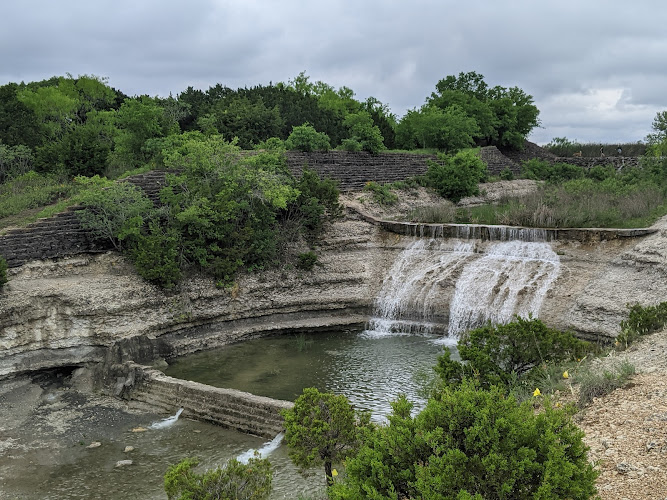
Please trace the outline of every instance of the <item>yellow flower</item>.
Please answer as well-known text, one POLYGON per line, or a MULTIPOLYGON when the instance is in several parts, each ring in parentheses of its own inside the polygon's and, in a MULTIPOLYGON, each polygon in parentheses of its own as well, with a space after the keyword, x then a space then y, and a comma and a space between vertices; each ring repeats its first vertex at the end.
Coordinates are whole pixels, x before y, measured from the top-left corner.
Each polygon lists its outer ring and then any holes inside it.
POLYGON ((334 477, 338 476, 338 473, 336 469, 332 469, 332 477, 334 477))
POLYGON ((569 378, 569 374, 568 371, 564 371, 563 373, 563 377, 564 379, 568 379, 569 378))
POLYGON ((533 394, 534 397, 540 396, 541 394, 540 390, 538 389, 540 388, 536 388, 533 394))

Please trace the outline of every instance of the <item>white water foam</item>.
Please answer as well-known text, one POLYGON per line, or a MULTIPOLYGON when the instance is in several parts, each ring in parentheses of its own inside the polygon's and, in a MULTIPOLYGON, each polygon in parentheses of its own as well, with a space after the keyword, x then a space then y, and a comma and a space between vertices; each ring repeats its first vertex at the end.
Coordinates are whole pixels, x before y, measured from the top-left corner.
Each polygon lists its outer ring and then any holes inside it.
POLYGON ((238 461, 242 463, 247 464, 250 459, 258 456, 258 458, 264 458, 270 454, 274 451, 279 447, 284 436, 284 433, 281 432, 274 438, 270 441, 264 444, 261 448, 257 449, 252 448, 241 454, 237 458, 238 461))
POLYGON ((375 337, 400 334, 431 333, 436 325, 431 320, 436 312, 433 299, 437 296, 441 283, 473 256, 474 243, 451 240, 417 238, 398 257, 389 272, 375 301, 373 316, 369 321, 365 335, 375 337))
POLYGON ((509 323, 514 315, 526 318, 530 315, 537 317, 547 291, 558 276, 560 267, 559 258, 547 243, 540 243, 520 241, 509 241, 491 244, 484 256, 467 264, 457 281, 454 296, 450 305, 449 336, 457 336, 462 332, 479 326, 489 321, 494 324, 509 323))
POLYGON ((180 408, 175 415, 162 419, 149 425, 149 429, 161 429, 166 428, 172 425, 176 422, 183 411, 183 408, 180 408))

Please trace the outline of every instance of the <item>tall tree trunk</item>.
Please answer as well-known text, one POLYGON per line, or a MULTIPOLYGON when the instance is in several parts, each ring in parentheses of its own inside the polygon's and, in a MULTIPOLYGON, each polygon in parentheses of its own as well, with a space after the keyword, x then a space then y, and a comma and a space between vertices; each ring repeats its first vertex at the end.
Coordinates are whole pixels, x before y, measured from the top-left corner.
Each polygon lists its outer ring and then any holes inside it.
POLYGON ((327 480, 327 485, 331 487, 334 483, 332 473, 332 465, 331 461, 325 459, 324 464, 325 469, 325 473, 327 480))

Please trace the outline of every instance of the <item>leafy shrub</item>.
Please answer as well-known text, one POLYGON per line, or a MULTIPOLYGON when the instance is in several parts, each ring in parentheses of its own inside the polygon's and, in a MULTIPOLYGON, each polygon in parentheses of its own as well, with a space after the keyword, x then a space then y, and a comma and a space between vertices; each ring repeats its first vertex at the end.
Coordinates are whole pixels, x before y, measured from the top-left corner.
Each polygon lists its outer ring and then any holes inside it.
POLYGON ((353 152, 357 152, 362 150, 362 144, 355 139, 347 138, 342 140, 341 146, 343 150, 353 152))
POLYGON ((117 182, 105 188, 91 189, 82 194, 80 201, 84 208, 76 212, 82 227, 90 231, 94 237, 111 242, 115 249, 119 251, 123 249, 123 240, 135 238, 139 235, 144 222, 144 218, 153 208, 153 203, 145 195, 141 189, 127 182, 117 182))
POLYGON ((514 179, 514 174, 510 168, 506 167, 501 171, 499 176, 501 180, 506 180, 510 181, 514 179))
POLYGON ((179 233, 173 228, 162 225, 157 221, 152 221, 147 230, 138 235, 136 242, 130 252, 131 259, 139 273, 143 278, 167 289, 171 289, 180 281, 182 274, 180 266, 180 258, 181 238, 179 233))
MULTIPOLYGON (((295 201, 289 206, 284 218, 285 222, 292 221, 295 228, 294 232, 302 234, 308 242, 312 242, 320 236, 326 222, 334 220, 340 217, 343 209, 339 202, 339 193, 337 181, 329 178, 321 179, 318 173, 305 165, 299 180, 295 183, 299 194, 295 201)), ((283 223, 283 236, 287 235, 292 231, 283 223)))
POLYGON ((542 362, 553 362, 582 357, 591 349, 590 344, 574 337, 571 333, 549 328, 539 319, 524 319, 517 316, 515 320, 505 325, 495 325, 489 324, 462 334, 458 342, 457 347, 462 362, 452 360, 450 352, 446 351, 439 359, 435 368, 445 385, 457 386, 466 378, 474 379, 483 389, 495 385, 508 387, 513 381, 527 374, 542 362))
POLYGON ((617 345, 626 348, 640 336, 649 334, 657 331, 663 328, 667 323, 667 302, 663 302, 657 305, 644 307, 637 303, 631 306, 626 320, 621 321, 621 333, 617 337, 617 345))
POLYGON ((8 266, 6 261, 4 257, 0 256, 0 289, 2 289, 4 285, 8 282, 7 273, 8 266))
POLYGON ((525 179, 543 180, 554 183, 562 182, 567 180, 583 178, 585 175, 585 168, 565 163, 551 163, 545 160, 535 158, 522 162, 521 168, 521 174, 525 179))
POLYGON ((294 126, 291 133, 285 142, 285 147, 290 150, 297 150, 306 152, 315 151, 326 151, 330 149, 330 142, 329 138, 325 133, 319 132, 311 125, 308 122, 300 126, 294 126))
POLYGON ((487 172, 486 165, 474 151, 467 150, 460 152, 453 156, 438 154, 438 161, 427 160, 428 166, 426 177, 429 186, 433 188, 442 196, 455 202, 466 196, 471 196, 479 193, 478 184, 486 178, 487 172))
POLYGON ((595 494, 596 472, 587 458, 587 448, 582 440, 583 434, 571 420, 571 409, 557 410, 546 401, 543 412, 535 413, 529 401, 519 405, 513 397, 506 397, 501 389, 482 390, 467 382, 456 388, 447 388, 436 397, 430 399, 425 409, 415 417, 410 416, 412 405, 403 397, 394 403, 388 426, 380 426, 369 431, 359 451, 346 461, 346 478, 329 489, 330 499, 337 500, 425 498, 477 499, 592 498, 595 494))
POLYGON ((618 388, 623 387, 631 376, 635 374, 635 367, 626 360, 619 365, 614 367, 611 371, 605 370, 601 373, 588 373, 584 374, 579 377, 579 391, 578 406, 583 407, 592 402, 595 397, 599 397, 607 394, 618 388))
POLYGON ((255 150, 278 151, 285 151, 285 142, 280 139, 281 138, 273 137, 261 142, 254 147, 255 150))
POLYGON ((363 189, 364 190, 372 193, 373 200, 377 203, 381 205, 391 205, 395 204, 398 200, 398 196, 392 192, 388 185, 382 185, 374 181, 371 181, 366 183, 363 189))
POLYGON ((231 459, 224 467, 206 471, 200 475, 192 470, 199 462, 195 459, 185 459, 176 465, 170 465, 164 477, 164 488, 169 500, 177 499, 182 500, 260 500, 269 498, 272 481, 272 473, 270 464, 268 460, 259 458, 250 458, 247 464, 242 463, 235 459, 231 459))
POLYGON ((289 456, 296 465, 304 469, 323 464, 328 484, 333 484, 332 464, 339 462, 353 454, 360 443, 360 431, 369 424, 369 414, 356 414, 345 396, 319 392, 316 388, 305 388, 291 409, 282 411, 285 428, 285 442, 289 448, 289 456))
POLYGON ((351 147, 357 147, 351 141, 356 142, 359 146, 361 150, 366 151, 372 154, 377 154, 384 149, 384 140, 379 128, 375 125, 371 116, 368 112, 364 111, 359 111, 361 112, 348 114, 344 121, 344 126, 349 129, 350 137, 350 141, 343 141, 343 147, 347 150, 356 150, 346 148, 351 147))
POLYGON ((317 262, 318 258, 316 253, 312 251, 302 253, 298 255, 298 261, 296 267, 303 270, 310 271, 312 270, 317 262))

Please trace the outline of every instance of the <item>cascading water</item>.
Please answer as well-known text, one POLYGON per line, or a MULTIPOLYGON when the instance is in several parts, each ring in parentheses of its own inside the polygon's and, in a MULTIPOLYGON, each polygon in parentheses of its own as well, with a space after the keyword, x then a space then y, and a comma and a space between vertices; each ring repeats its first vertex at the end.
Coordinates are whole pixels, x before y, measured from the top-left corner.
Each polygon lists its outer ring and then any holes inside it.
POLYGON ((148 427, 151 429, 161 429, 169 427, 176 422, 183 411, 183 408, 180 408, 175 415, 165 418, 153 423, 148 427))
POLYGON ((431 333, 435 326, 431 320, 436 312, 432 301, 438 293, 441 283, 446 280, 469 259, 473 257, 473 243, 452 240, 417 238, 404 250, 396 260, 383 284, 375 303, 373 316, 367 327, 367 332, 377 335, 383 335, 395 333, 431 333))
POLYGON ((546 241, 546 233, 542 230, 503 227, 474 227, 475 232, 462 225, 457 235, 465 239, 417 238, 399 255, 384 281, 375 303, 373 317, 367 326, 367 334, 382 335, 401 333, 432 333, 438 329, 433 319, 443 320, 447 314, 437 310, 437 299, 444 286, 455 286, 449 309, 449 322, 447 328, 439 327, 454 339, 463 331, 479 326, 490 320, 494 324, 509 322, 514 315, 524 317, 537 316, 547 291, 558 276, 560 265, 559 258, 546 241), (483 243, 478 238, 483 228, 490 241, 483 243))
POLYGON ((492 243, 484 256, 468 264, 464 269, 456 283, 455 293, 450 305, 448 336, 456 336, 466 330, 477 327, 489 321, 495 324, 508 323, 515 314, 524 318, 530 315, 537 317, 546 293, 559 274, 560 262, 558 256, 547 243, 516 241, 492 243))
POLYGON ((284 436, 284 433, 281 432, 274 438, 270 441, 266 443, 259 449, 252 448, 238 456, 237 460, 242 463, 247 464, 250 459, 256 457, 261 458, 265 458, 279 447, 281 443, 284 436))

